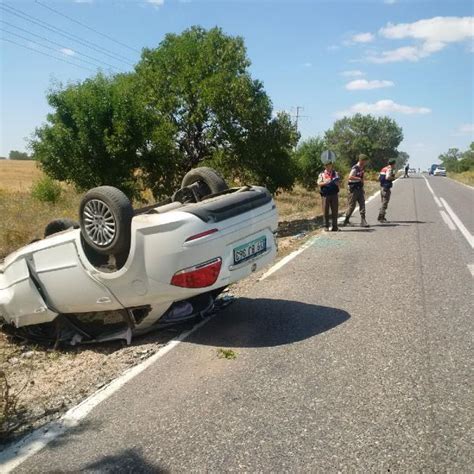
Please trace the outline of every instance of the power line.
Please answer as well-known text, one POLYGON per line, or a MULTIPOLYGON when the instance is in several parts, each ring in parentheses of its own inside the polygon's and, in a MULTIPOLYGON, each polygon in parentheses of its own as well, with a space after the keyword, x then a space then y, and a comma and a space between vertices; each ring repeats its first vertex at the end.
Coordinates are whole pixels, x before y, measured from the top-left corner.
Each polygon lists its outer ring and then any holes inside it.
POLYGON ((16 45, 32 51, 43 55, 75 66, 80 68, 91 72, 95 72, 95 71, 89 68, 84 67, 75 63, 71 62, 61 58, 59 58, 49 54, 21 44, 14 41, 10 39, 2 37, 1 40, 6 41, 7 41, 16 45))
MULTIPOLYGON (((0 19, 0 22, 10 27, 12 27, 47 42, 55 45, 61 48, 69 49, 68 47, 49 39, 37 34, 31 32, 25 29, 0 19)), ((99 64, 107 66, 114 69, 119 70, 116 66, 111 65, 99 59, 93 57, 81 52, 74 49, 75 53, 83 56, 99 63, 99 64)), ((21 37, 20 35, 14 33, 7 30, 2 30, 2 31, 21 37)), ((33 41, 28 38, 22 38, 29 41, 33 41)))
POLYGON ((36 19, 30 15, 26 14, 15 8, 0 2, 0 8, 7 12, 29 22, 37 25, 59 35, 67 38, 70 40, 75 41, 83 45, 100 53, 110 57, 114 60, 124 62, 131 66, 133 64, 126 58, 103 48, 97 46, 92 43, 77 36, 67 32, 48 23, 38 19, 36 19))
POLYGON ((38 4, 47 9, 73 22, 89 30, 94 32, 99 35, 135 52, 140 53, 140 51, 127 45, 127 44, 121 42, 108 35, 97 30, 59 11, 43 3, 38 0, 35 0, 37 4, 38 4))
MULTIPOLYGON (((55 49, 55 48, 48 46, 42 44, 30 39, 30 38, 18 34, 13 32, 2 29, 0 29, 0 31, 2 31, 9 34, 25 40, 35 45, 37 45, 43 48, 54 51, 55 52, 60 52, 55 49)), ((93 66, 97 68, 99 66, 98 65, 90 61, 80 58, 73 58, 93 66)))

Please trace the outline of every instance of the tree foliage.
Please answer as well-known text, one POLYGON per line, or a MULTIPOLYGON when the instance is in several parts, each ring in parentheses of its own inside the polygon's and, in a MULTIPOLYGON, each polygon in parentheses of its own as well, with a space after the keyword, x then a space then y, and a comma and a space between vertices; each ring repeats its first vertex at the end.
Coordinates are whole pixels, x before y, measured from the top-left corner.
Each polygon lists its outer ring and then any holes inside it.
POLYGON ((319 137, 312 137, 300 143, 294 154, 295 163, 297 168, 298 181, 308 190, 314 190, 315 188, 318 176, 324 167, 321 161, 321 154, 326 148, 324 140, 319 137))
POLYGON ((22 152, 15 150, 11 150, 9 153, 9 159, 12 160, 29 160, 33 159, 25 152, 22 152))
POLYGON ((378 170, 384 166, 390 158, 398 158, 398 152, 397 148, 403 139, 402 129, 394 120, 387 117, 375 117, 371 115, 357 114, 351 117, 345 117, 335 122, 332 128, 325 133, 325 140, 329 148, 335 151, 339 159, 347 166, 351 166, 357 162, 357 158, 360 153, 366 154, 369 158, 369 167, 378 170))
POLYGON ((209 30, 193 27, 180 34, 168 34, 156 49, 145 49, 133 73, 107 77, 100 74, 83 82, 52 90, 48 95, 48 101, 53 110, 48 116, 48 123, 37 130, 31 145, 35 156, 48 174, 56 179, 73 182, 81 189, 104 184, 117 186, 132 196, 137 196, 145 188, 150 188, 157 197, 171 194, 187 171, 202 163, 216 166, 227 176, 242 182, 249 180, 266 185, 273 191, 280 187, 290 188, 294 180, 291 155, 298 138, 295 128, 287 115, 272 116, 272 104, 259 81, 252 79, 248 70, 250 64, 242 38, 227 36, 218 27, 209 30))
POLYGON ((462 152, 457 148, 450 148, 446 153, 439 155, 438 159, 442 162, 447 171, 456 173, 474 170, 474 142, 471 142, 469 149, 463 152, 462 152))

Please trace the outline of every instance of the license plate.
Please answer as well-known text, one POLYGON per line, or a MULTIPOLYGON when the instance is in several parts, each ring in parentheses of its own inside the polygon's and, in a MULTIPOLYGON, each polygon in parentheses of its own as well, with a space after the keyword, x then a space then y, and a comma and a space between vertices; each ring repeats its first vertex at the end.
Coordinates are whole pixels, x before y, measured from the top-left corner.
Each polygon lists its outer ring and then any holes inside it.
POLYGON ((234 264, 240 263, 265 251, 267 247, 266 242, 266 237, 263 236, 248 243, 242 245, 234 249, 234 264))

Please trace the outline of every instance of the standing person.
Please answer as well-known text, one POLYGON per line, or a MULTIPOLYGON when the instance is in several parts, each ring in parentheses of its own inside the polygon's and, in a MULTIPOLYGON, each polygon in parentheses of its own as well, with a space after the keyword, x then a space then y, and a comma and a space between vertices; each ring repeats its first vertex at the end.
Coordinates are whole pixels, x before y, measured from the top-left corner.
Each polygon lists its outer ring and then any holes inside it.
POLYGON ((409 176, 409 164, 407 163, 405 167, 405 171, 404 178, 408 178, 409 176))
POLYGON ((358 163, 353 166, 349 175, 348 182, 349 189, 348 196, 348 206, 343 224, 343 226, 349 225, 349 220, 357 204, 359 204, 359 207, 361 219, 361 227, 370 227, 365 218, 366 213, 365 204, 364 179, 364 171, 368 158, 366 154, 360 154, 358 157, 358 163))
POLYGON ((395 172, 394 167, 396 160, 391 158, 388 162, 388 166, 384 167, 380 172, 379 179, 381 187, 381 199, 382 203, 381 207, 379 211, 378 220, 379 222, 384 223, 388 222, 385 218, 386 211, 390 200, 391 194, 391 189, 393 185, 393 181, 395 180, 395 172))
POLYGON ((326 162, 324 171, 319 174, 318 181, 321 196, 324 219, 325 230, 329 232, 329 215, 331 210, 331 218, 332 224, 331 231, 338 231, 338 204, 339 182, 339 175, 333 168, 333 162, 326 162))

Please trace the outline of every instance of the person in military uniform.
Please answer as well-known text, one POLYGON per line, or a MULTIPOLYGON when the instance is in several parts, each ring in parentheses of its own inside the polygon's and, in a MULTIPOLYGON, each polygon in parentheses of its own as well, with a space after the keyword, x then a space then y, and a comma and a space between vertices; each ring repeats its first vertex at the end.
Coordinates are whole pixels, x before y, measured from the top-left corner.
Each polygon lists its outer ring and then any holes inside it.
POLYGON ((348 196, 348 207, 346 212, 344 221, 342 225, 344 226, 348 225, 351 216, 357 204, 359 205, 361 220, 361 227, 370 227, 365 218, 366 213, 365 204, 364 177, 364 171, 368 158, 366 154, 360 154, 358 157, 358 162, 352 168, 348 178, 348 185, 349 189, 348 196))
POLYGON ((324 171, 319 174, 318 182, 322 203, 322 210, 324 217, 325 230, 329 231, 330 222, 329 215, 331 210, 331 218, 332 224, 331 231, 335 232, 339 231, 338 224, 338 204, 339 182, 339 175, 333 168, 333 162, 326 162, 324 171))
POLYGON ((379 211, 378 220, 379 222, 384 223, 388 222, 385 218, 386 212, 391 195, 391 190, 396 173, 394 168, 396 161, 395 159, 390 159, 388 162, 388 166, 384 167, 380 172, 379 176, 379 180, 381 187, 381 199, 382 203, 381 207, 379 211))

